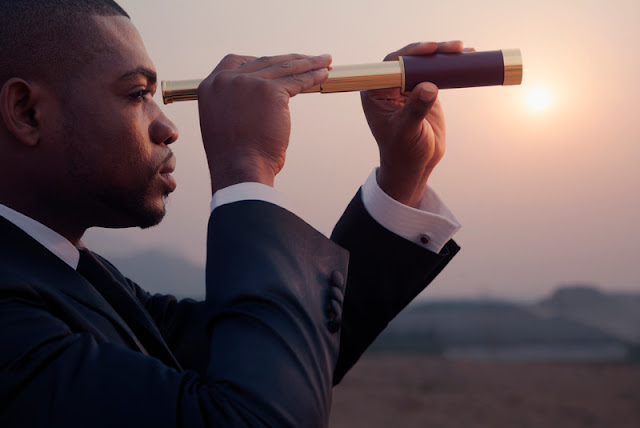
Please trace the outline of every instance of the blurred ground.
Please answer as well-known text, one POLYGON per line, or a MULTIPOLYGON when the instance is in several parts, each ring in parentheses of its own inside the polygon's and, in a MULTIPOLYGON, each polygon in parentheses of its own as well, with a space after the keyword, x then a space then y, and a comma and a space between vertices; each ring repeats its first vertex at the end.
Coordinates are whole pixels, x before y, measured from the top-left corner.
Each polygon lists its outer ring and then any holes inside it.
POLYGON ((620 364, 554 363, 511 363, 456 361, 416 354, 373 354, 364 357, 334 390, 330 428, 384 427, 421 428, 477 427, 482 428, 575 427, 640 428, 640 366, 620 364))

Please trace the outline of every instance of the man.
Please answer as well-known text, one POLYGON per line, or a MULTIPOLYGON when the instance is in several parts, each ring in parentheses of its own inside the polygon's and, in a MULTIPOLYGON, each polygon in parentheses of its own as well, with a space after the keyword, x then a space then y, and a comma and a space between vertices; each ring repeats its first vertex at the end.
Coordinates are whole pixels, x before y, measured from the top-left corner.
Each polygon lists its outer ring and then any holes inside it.
MULTIPOLYGON (((288 98, 326 79, 331 57, 291 55, 259 59, 232 55, 225 58, 199 88, 201 129, 211 176, 213 198, 207 245, 207 301, 176 301, 170 296, 150 296, 106 261, 83 248, 81 238, 88 227, 150 227, 163 219, 165 198, 175 189, 174 160, 169 147, 177 138, 177 131, 151 98, 157 87, 155 70, 137 31, 124 11, 110 0, 16 0, 0 4, 0 319, 0 426, 153 426, 327 426, 332 389, 387 323, 440 272, 459 248, 449 239, 458 226, 425 183, 444 152, 444 123, 435 85, 421 84, 408 96, 393 90, 363 93, 363 105, 381 153, 381 164, 348 207, 329 240, 279 205, 272 181, 283 166, 290 128, 288 98)), ((461 51, 461 42, 413 44, 389 56, 461 51)))

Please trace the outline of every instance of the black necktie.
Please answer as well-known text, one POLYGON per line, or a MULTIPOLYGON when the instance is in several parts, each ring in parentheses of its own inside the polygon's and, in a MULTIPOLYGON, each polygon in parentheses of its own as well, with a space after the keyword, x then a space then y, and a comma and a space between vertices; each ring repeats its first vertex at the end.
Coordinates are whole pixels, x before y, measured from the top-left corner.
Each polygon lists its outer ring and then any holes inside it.
POLYGON ((80 258, 77 271, 89 281, 113 308, 124 321, 131 331, 125 333, 144 354, 155 356, 167 364, 179 368, 179 365, 163 340, 155 324, 144 308, 131 292, 125 288, 103 264, 87 249, 80 249, 80 258))

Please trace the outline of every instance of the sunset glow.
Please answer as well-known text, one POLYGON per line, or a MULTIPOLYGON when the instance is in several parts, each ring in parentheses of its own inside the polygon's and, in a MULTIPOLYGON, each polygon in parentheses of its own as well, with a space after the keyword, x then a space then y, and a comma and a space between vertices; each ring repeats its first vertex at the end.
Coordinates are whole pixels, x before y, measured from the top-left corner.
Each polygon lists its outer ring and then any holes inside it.
POLYGON ((546 109, 550 103, 550 94, 546 89, 542 88, 534 88, 529 91, 527 102, 530 108, 537 111, 541 111, 546 109))

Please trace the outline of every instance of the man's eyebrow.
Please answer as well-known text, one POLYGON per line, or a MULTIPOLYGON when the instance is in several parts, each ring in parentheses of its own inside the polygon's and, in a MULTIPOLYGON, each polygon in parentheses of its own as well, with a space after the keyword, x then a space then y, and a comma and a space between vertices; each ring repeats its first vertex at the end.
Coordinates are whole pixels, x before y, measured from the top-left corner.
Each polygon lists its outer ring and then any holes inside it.
POLYGON ((124 80, 141 75, 147 79, 149 84, 154 84, 157 80, 157 76, 156 72, 152 69, 147 67, 141 66, 136 68, 125 73, 118 78, 118 80, 124 80))

